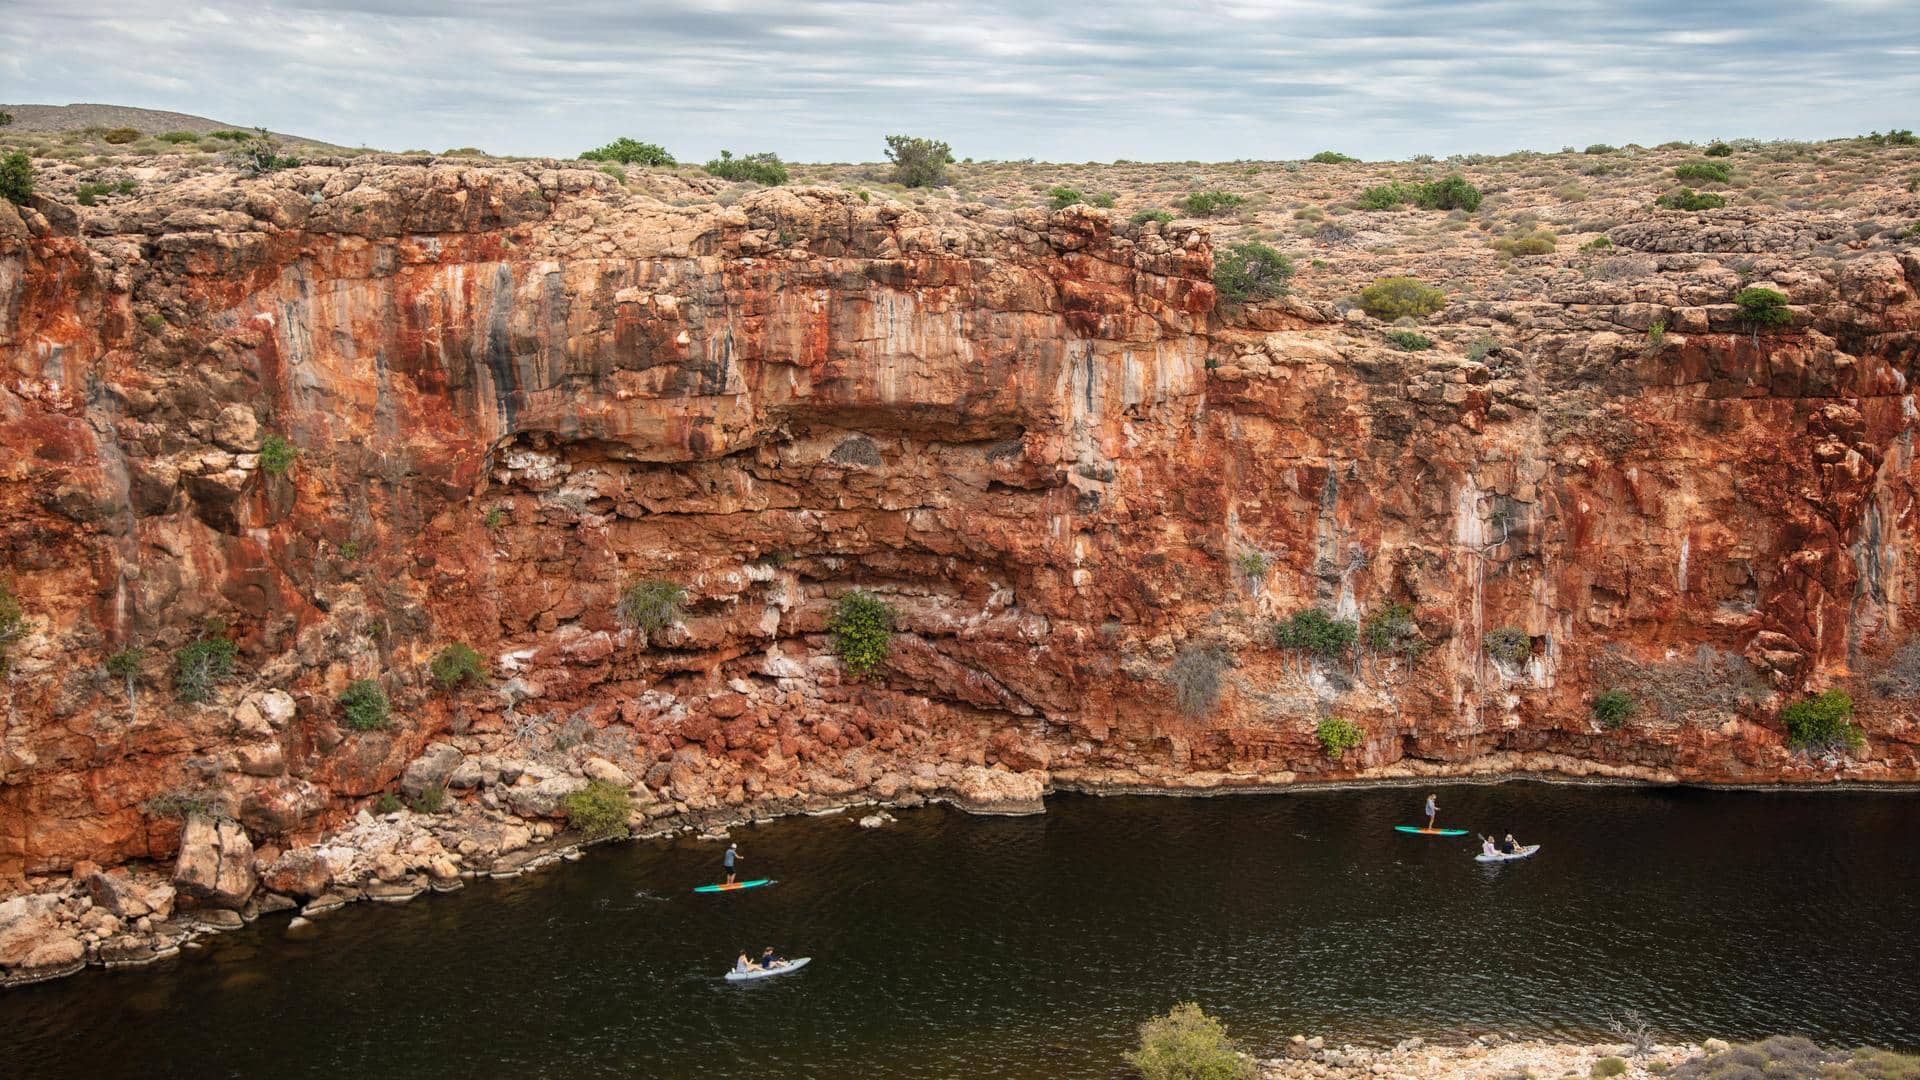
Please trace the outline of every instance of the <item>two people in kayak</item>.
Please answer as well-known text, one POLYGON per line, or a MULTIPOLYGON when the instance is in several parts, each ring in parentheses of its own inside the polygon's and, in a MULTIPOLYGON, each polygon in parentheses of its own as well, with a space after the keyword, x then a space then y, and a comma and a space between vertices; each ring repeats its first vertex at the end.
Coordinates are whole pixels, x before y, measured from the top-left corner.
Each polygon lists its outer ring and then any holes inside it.
POLYGON ((1483 835, 1483 855, 1512 855, 1518 853, 1522 847, 1511 833, 1507 833, 1503 839, 1497 842, 1491 835, 1483 835))
POLYGON ((747 949, 743 947, 738 956, 734 970, 738 973, 745 973, 755 971, 767 971, 786 966, 788 962, 784 957, 780 957, 775 954, 773 947, 769 945, 763 951, 758 961, 751 960, 747 949))

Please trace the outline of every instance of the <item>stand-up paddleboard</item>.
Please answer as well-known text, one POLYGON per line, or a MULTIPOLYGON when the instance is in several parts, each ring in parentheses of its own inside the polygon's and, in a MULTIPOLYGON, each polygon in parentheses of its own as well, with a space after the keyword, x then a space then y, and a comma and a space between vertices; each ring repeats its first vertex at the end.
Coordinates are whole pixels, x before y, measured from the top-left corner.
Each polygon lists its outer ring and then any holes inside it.
POLYGON ((729 971, 724 977, 729 981, 748 981, 785 974, 799 969, 809 963, 811 957, 800 957, 792 960, 783 965, 768 969, 754 969, 746 971, 729 971))
POLYGON ((1475 856, 1476 861, 1490 863, 1522 859, 1530 856, 1539 850, 1542 845, 1536 844, 1522 847, 1512 854, 1500 853, 1490 854, 1482 853, 1475 856))
POLYGON ((731 883, 712 884, 695 887, 693 891, 697 893, 709 893, 735 891, 770 885, 776 882, 770 879, 756 879, 731 883))
POLYGON ((1463 836, 1468 834, 1468 830, 1460 829, 1431 829, 1422 827, 1408 826, 1394 826, 1396 831, 1413 834, 1436 836, 1463 836))

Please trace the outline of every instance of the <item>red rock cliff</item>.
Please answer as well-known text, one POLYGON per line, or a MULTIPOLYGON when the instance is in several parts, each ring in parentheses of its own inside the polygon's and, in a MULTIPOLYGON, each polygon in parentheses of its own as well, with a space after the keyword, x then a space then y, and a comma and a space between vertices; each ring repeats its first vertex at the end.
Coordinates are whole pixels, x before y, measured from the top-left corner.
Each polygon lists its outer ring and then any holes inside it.
POLYGON ((665 204, 578 169, 347 163, 251 179, 202 175, 109 208, 0 207, 0 562, 27 618, 9 670, 0 756, 0 875, 172 852, 179 828, 151 800, 185 790, 214 793, 256 838, 311 836, 395 781, 427 742, 613 741, 675 812, 976 786, 1013 772, 1054 784, 1183 786, 1523 767, 1709 781, 1920 778, 1912 437, 1908 375, 1920 346, 1920 259, 1909 249, 1810 259, 1815 237, 1736 218, 1678 229, 1657 216, 1614 229, 1635 273, 1480 294, 1442 317, 1492 332, 1486 347, 1406 353, 1381 346, 1377 326, 1310 296, 1227 317, 1215 311, 1207 234, 1176 226, 1117 226, 1099 210, 926 212, 828 189, 765 191, 730 207, 665 204), (835 597, 856 586, 890 598, 901 630, 876 678, 848 678, 823 633, 835 597), (1867 743, 1852 758, 1790 754, 1776 716, 1782 704, 1831 685, 1852 691, 1867 743), (1359 621, 1395 605, 1407 616, 1375 629, 1415 649, 1357 648, 1331 659, 1275 648, 1270 623, 1306 606, 1359 621), (238 671, 209 704, 180 704, 169 689, 173 657, 214 618, 239 645, 238 671), (651 639, 614 617, 621 588, 654 575, 691 590, 684 618, 651 639), (1793 297, 1794 325, 1760 334, 1738 321, 1728 251, 1793 297), (398 722, 385 732, 345 731, 335 698, 359 677, 384 683, 398 722), (456 639, 489 658, 488 688, 438 693, 424 665, 456 639), (1364 745, 1330 760, 1315 730, 1330 715, 1358 723, 1364 745), (1636 710, 1617 730, 1596 723, 1590 702, 1602 688, 1627 691, 1636 710), (1176 708, 1175 670, 1204 677, 1219 657, 1218 693, 1176 708), (260 467, 270 433, 299 451, 284 475, 260 467), (131 680, 107 674, 105 658, 132 645, 145 650, 131 680), (1517 630, 1504 660, 1483 646, 1499 628, 1517 630))

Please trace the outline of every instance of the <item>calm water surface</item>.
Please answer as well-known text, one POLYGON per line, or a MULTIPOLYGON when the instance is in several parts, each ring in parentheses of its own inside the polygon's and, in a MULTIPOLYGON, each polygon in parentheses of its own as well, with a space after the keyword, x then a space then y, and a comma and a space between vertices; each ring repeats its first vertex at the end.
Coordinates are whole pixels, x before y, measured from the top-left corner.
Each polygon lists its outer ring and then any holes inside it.
POLYGON ((1256 1049, 1272 1048, 1296 1030, 1364 1042, 1498 1030, 1541 1036, 1596 1036, 1611 1014, 1637 1009, 1664 1037, 1747 1036, 1790 1030, 1827 1041, 1920 1047, 1920 795, 1866 793, 1745 793, 1517 784, 1440 787, 1443 822, 1508 831, 1545 848, 1528 862, 1477 865, 1468 840, 1396 835, 1389 825, 1415 822, 1423 791, 1375 789, 1202 799, 1056 797, 1038 818, 981 819, 938 808, 909 812, 883 831, 858 830, 849 817, 791 820, 735 831, 750 871, 779 878, 778 886, 733 895, 693 896, 688 888, 713 878, 719 845, 638 843, 597 848, 576 865, 397 906, 358 905, 321 917, 311 937, 290 937, 282 914, 154 968, 99 972, 0 995, 1 1076, 558 1077, 1111 1077, 1140 1019, 1181 999, 1199 1000, 1256 1049), (793 975, 740 986, 719 979, 739 947, 770 944, 815 962, 793 975))

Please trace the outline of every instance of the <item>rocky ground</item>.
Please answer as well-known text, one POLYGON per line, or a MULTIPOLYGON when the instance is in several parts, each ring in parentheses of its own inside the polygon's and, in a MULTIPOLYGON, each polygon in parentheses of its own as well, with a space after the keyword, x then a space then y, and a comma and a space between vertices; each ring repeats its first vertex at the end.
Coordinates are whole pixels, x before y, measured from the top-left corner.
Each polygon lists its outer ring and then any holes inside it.
POLYGON ((1433 1044, 1418 1038, 1403 1041, 1391 1048, 1370 1048, 1348 1045, 1328 1046, 1323 1039, 1296 1036, 1283 1056, 1259 1061, 1262 1080, 1357 1080, 1376 1077, 1391 1080, 1579 1080, 1610 1075, 1636 1079, 1664 1075, 1677 1065, 1702 1055, 1726 1051, 1728 1043, 1708 1039, 1704 1047, 1690 1044, 1651 1045, 1642 1052, 1627 1044, 1587 1044, 1519 1039, 1489 1034, 1462 1045, 1433 1044), (1620 1072, 1610 1072, 1611 1066, 1595 1066, 1607 1058, 1619 1062, 1620 1072))

